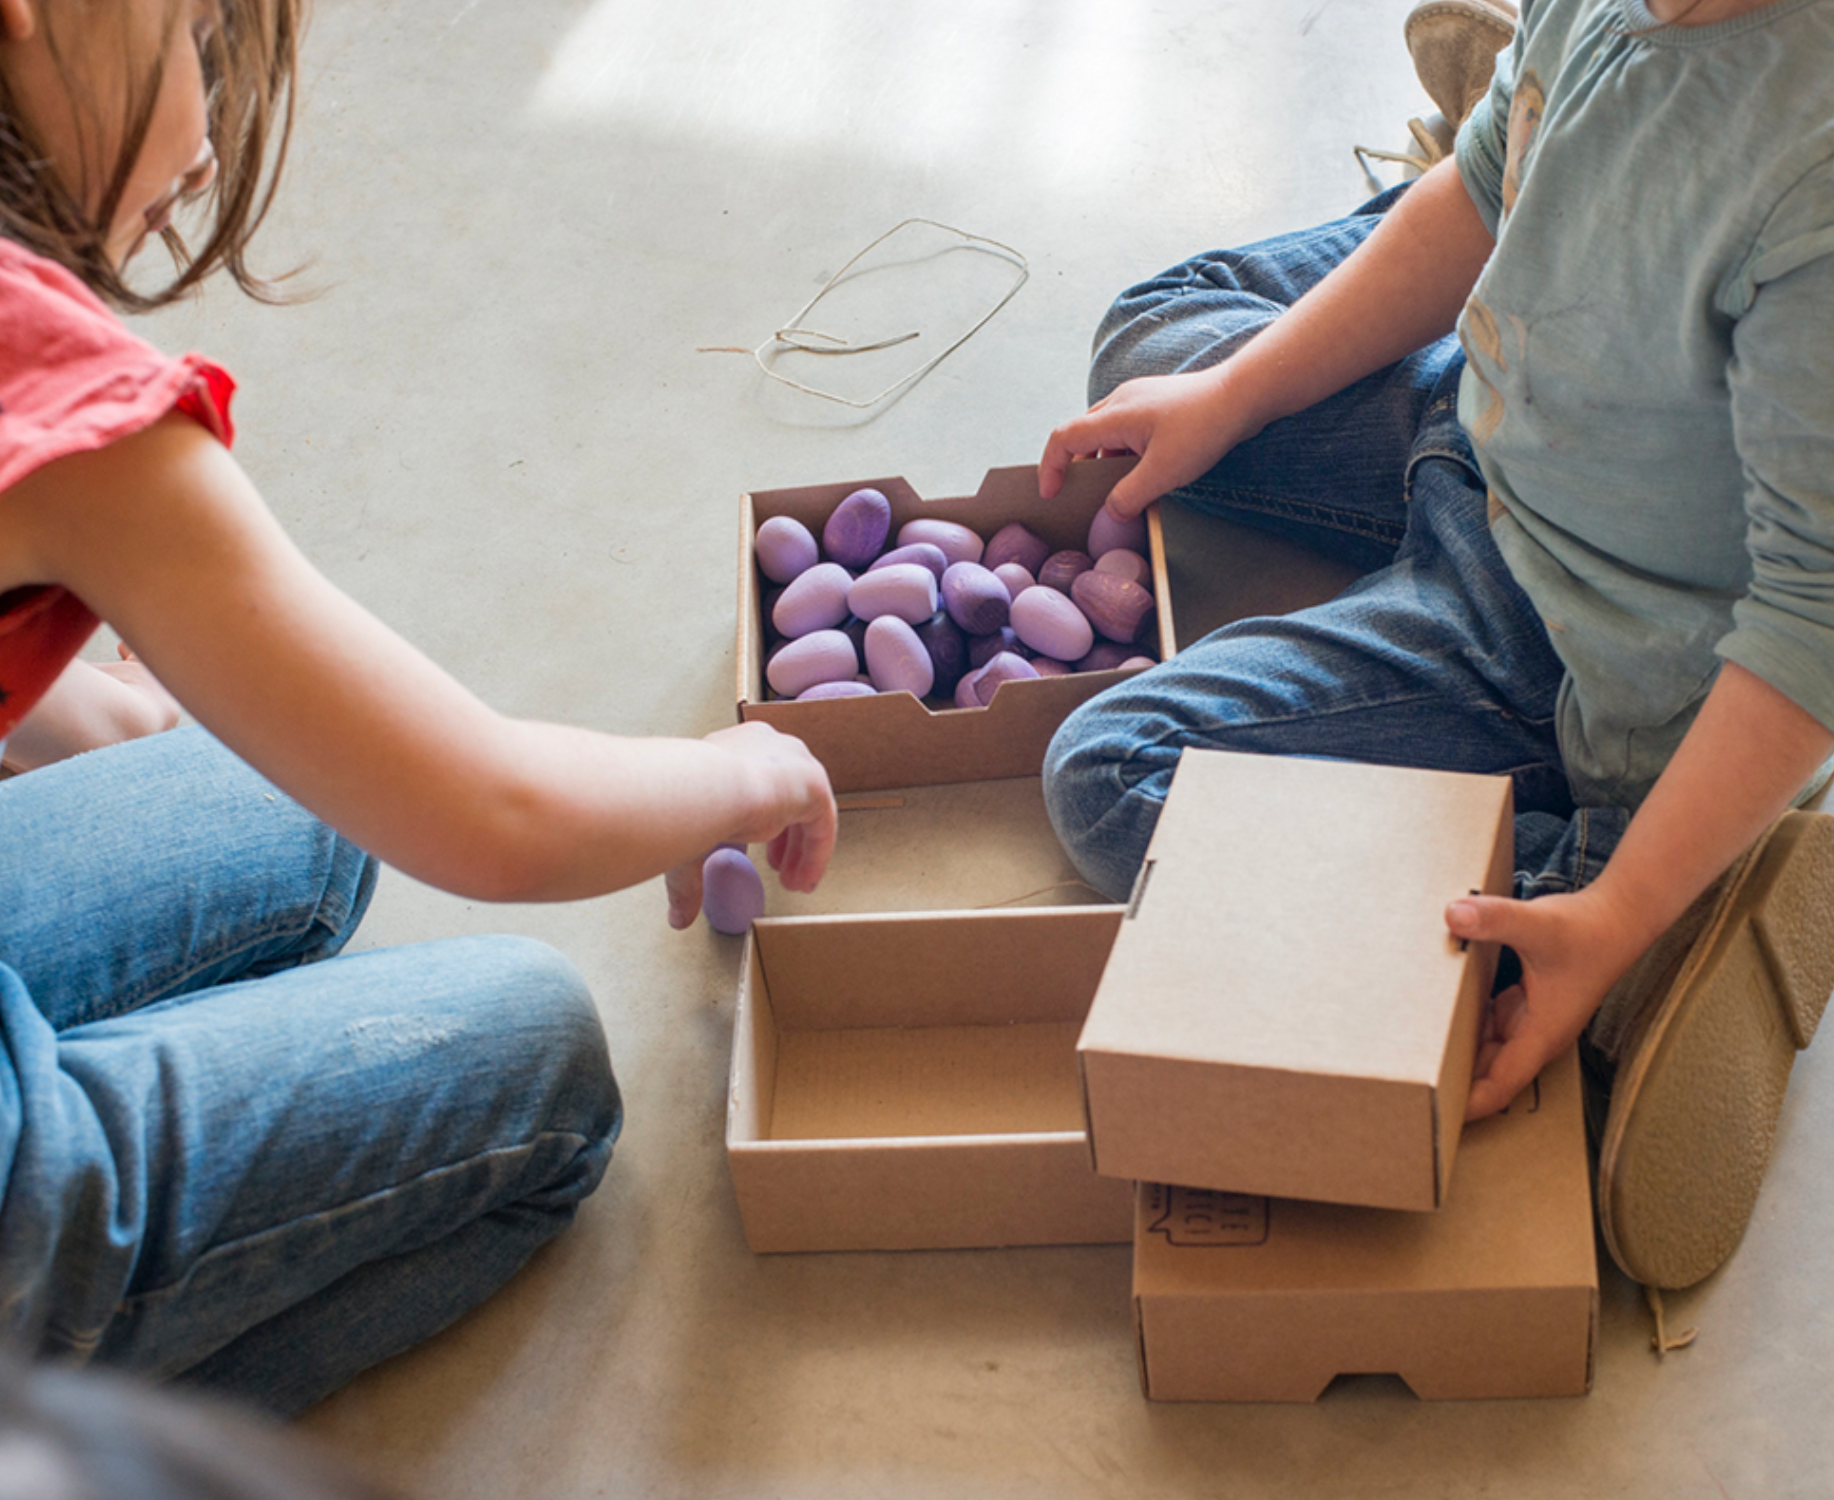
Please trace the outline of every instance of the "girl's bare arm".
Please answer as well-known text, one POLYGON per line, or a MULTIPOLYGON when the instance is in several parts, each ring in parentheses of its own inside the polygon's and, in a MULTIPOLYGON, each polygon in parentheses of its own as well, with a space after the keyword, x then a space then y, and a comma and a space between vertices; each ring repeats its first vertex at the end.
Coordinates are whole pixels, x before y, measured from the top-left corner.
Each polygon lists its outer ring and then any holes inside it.
POLYGON ((316 814, 388 862, 429 884, 486 900, 568 899, 628 886, 693 859, 720 841, 775 841, 771 857, 787 887, 813 889, 831 852, 836 818, 826 775, 798 741, 753 724, 700 740, 622 738, 563 726, 514 720, 496 713, 325 579, 289 541, 230 454, 187 417, 174 416, 103 450, 57 460, 0 495, 0 530, 8 534, 5 583, 62 582, 126 637, 181 703, 232 749, 316 814))

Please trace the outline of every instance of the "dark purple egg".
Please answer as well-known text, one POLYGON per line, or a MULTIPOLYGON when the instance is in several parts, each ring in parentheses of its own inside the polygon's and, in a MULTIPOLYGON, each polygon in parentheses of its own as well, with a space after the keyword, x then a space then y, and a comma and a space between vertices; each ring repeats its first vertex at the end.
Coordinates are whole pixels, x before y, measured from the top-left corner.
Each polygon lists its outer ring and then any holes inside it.
POLYGON ((829 558, 851 569, 863 569, 882 551, 890 531, 891 511, 889 500, 879 491, 869 488, 856 491, 844 498, 827 520, 823 533, 823 549, 829 558))

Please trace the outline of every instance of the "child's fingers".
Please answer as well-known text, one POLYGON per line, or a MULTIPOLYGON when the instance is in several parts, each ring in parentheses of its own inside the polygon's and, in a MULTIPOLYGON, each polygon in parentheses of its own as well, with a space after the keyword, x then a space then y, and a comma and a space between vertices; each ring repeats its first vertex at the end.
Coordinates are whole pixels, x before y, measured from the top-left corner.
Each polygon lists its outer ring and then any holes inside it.
POLYGON ((682 930, 692 925, 700 912, 702 899, 702 859, 693 859, 666 872, 665 885, 668 901, 668 920, 673 929, 682 930))

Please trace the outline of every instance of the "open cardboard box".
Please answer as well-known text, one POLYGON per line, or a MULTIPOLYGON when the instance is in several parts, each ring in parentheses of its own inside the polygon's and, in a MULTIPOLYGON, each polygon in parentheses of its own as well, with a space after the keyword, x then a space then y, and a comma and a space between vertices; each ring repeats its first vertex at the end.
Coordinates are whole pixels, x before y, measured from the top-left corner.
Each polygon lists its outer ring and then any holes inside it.
MULTIPOLYGON (((1047 502, 1037 493, 1037 469, 1030 465, 989 470, 974 496, 924 501, 902 476, 756 492, 741 496, 736 694, 740 719, 761 719, 802 739, 827 769, 836 790, 844 792, 1037 775, 1055 728, 1081 703, 1130 674, 1113 671, 1004 683, 984 709, 931 708, 908 693, 808 702, 769 700, 763 678, 762 587, 752 548, 758 525, 776 515, 792 516, 819 536, 827 518, 846 495, 868 485, 885 493, 892 506, 892 534, 913 518, 928 517, 966 524, 987 537, 1007 523, 1021 521, 1058 550, 1085 547, 1089 526, 1113 485, 1136 461, 1121 457, 1073 463, 1060 495, 1047 502)), ((1158 507, 1147 512, 1161 658, 1175 650, 1158 507)))
POLYGON ((1495 945, 1462 946, 1444 930, 1444 904, 1468 892, 1509 893, 1514 846, 1509 778, 1193 750, 1183 755, 1079 1043, 1095 1168, 1104 1175, 1236 1192, 1414 1210, 1439 1208, 1452 1176, 1482 1008, 1494 977, 1495 945))
POLYGON ((1132 1233, 1132 1185, 1096 1175, 1090 1168, 1075 1051, 1075 1041, 1121 918, 1118 906, 876 916, 761 919, 751 930, 741 972, 728 1112, 728 1159, 748 1243, 754 1251, 908 1249, 1127 1242, 1132 1233))
POLYGON ((1503 1114, 1470 1126, 1454 1183, 1442 1210, 1431 1216, 1142 1184, 1135 1231, 1134 1302, 1144 1389, 1153 1399, 1200 1401, 1314 1401, 1339 1374, 1395 1373, 1421 1398, 1579 1396, 1591 1387, 1598 1298, 1588 1159, 1576 1054, 1568 1052, 1503 1114))

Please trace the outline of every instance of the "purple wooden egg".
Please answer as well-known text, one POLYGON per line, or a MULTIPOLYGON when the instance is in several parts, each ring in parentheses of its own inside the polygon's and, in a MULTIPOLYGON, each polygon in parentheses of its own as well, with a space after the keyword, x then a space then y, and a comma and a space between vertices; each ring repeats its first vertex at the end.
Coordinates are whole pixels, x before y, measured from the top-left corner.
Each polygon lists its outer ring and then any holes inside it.
POLYGON ((952 565, 943 575, 941 594, 944 607, 957 624, 972 635, 985 635, 999 629, 1008 623, 1011 599, 1004 584, 989 570, 977 563, 960 562, 952 565))
POLYGON ((1117 548, 1100 555, 1094 565, 1095 571, 1114 574, 1151 591, 1151 567, 1146 557, 1139 553, 1125 548, 1117 548))
POLYGON ((863 574, 852 585, 848 595, 848 603, 854 615, 869 622, 883 615, 894 615, 913 625, 927 619, 937 610, 938 583, 928 568, 920 564, 901 564, 863 574))
POLYGON ((986 666, 974 675, 973 691, 977 699, 983 706, 990 703, 1002 683, 1015 680, 1036 679, 1039 675, 1030 662, 1014 653, 1002 652, 994 657, 986 666))
POLYGON ((1144 589, 1119 576, 1092 570, 1076 577, 1070 596, 1098 633, 1110 640, 1126 644, 1134 642, 1151 616, 1153 608, 1153 597, 1144 589))
POLYGON ((986 668, 981 667, 964 674, 956 685, 953 697, 956 708, 973 709, 983 706, 975 691, 975 686, 982 672, 986 668))
POLYGON ((928 620, 913 628, 931 658, 934 677, 932 691, 939 696, 951 696, 964 673, 969 669, 967 638, 946 612, 939 611, 928 620))
POLYGON ((875 571, 888 566, 903 564, 920 564, 928 568, 939 582, 949 564, 948 558, 934 545, 922 542, 895 548, 876 559, 866 571, 875 571))
POLYGON ((1094 642, 1093 628, 1078 606, 1068 597, 1054 589, 1038 585, 1022 593, 1012 604, 1011 626, 1022 642, 1044 656, 1073 662, 1088 653, 1094 642))
POLYGON ((1040 656, 1031 659, 1031 664, 1040 677, 1058 677, 1070 675, 1073 669, 1065 662, 1051 658, 1040 656))
POLYGON ((829 558, 851 569, 862 569, 883 551, 890 529, 891 511, 889 500, 879 491, 868 488, 856 491, 844 498, 830 516, 823 530, 823 549, 829 558))
POLYGON ((781 634, 792 639, 837 626, 846 618, 848 611, 848 591, 854 581, 846 569, 837 563, 827 562, 810 567, 786 586, 772 613, 773 624, 781 634))
POLYGON ((984 549, 982 538, 970 528, 953 522, 928 518, 918 518, 906 523, 898 533, 899 546, 922 543, 938 546, 950 563, 965 561, 980 562, 984 549))
POLYGON ((1137 670, 1149 668, 1157 664, 1152 658, 1142 655, 1136 655, 1126 659, 1119 664, 1119 670, 1137 670))
POLYGON ((1073 663, 1074 670, 1079 672, 1115 670, 1135 655, 1135 647, 1098 639, 1087 654, 1073 663))
POLYGON ((1143 513, 1126 520, 1119 519, 1105 506, 1096 513, 1091 523, 1088 536, 1088 550, 1091 555, 1098 557, 1107 552, 1118 549, 1127 549, 1143 554, 1148 551, 1148 527, 1143 513))
POLYGON ((861 653, 863 658, 864 644, 867 622, 850 615, 839 627, 854 645, 856 653, 861 653))
POLYGON ((1092 568, 1093 560, 1085 553, 1071 549, 1055 553, 1042 564, 1036 576, 1039 584, 1068 594, 1076 577, 1092 568))
POLYGON ((921 700, 934 686, 934 666, 924 644, 910 624, 894 615, 886 615, 872 621, 867 628, 865 658, 874 685, 883 692, 908 692, 921 700))
POLYGON ((1016 599, 1024 589, 1035 586, 1036 578, 1022 566, 1014 561, 1001 564, 992 570, 994 574, 1006 587, 1009 597, 1016 599))
POLYGON ((1031 649, 1024 644, 1009 625, 989 635, 970 637, 968 644, 968 660, 971 668, 981 667, 1002 651, 1028 657, 1032 654, 1031 649))
POLYGON ((761 571, 773 583, 786 584, 819 561, 819 549, 811 532, 800 522, 788 516, 777 516, 766 519, 757 529, 754 547, 761 571))
POLYGON ((787 697, 795 697, 818 683, 851 679, 859 669, 857 655, 851 641, 839 630, 823 629, 788 642, 771 657, 765 672, 772 688, 787 697))
POLYGON ((855 679, 816 683, 797 695, 796 701, 817 701, 831 699, 874 696, 877 690, 871 683, 863 683, 855 679))
POLYGON ((1003 527, 990 538, 980 560, 983 566, 996 570, 1005 563, 1014 562, 1035 577, 1037 570, 1052 552, 1049 543, 1021 523, 1013 522, 1003 527))
POLYGON ((760 605, 767 642, 780 639, 780 633, 776 628, 774 620, 775 605, 785 591, 781 585, 766 591, 762 596, 760 605))
POLYGON ((765 908, 764 886, 758 871, 746 854, 734 849, 722 847, 713 851, 702 864, 702 905, 710 927, 726 935, 744 935, 754 921, 763 916, 765 908))

